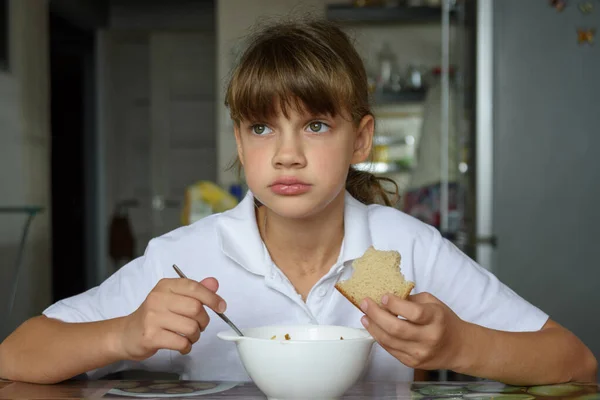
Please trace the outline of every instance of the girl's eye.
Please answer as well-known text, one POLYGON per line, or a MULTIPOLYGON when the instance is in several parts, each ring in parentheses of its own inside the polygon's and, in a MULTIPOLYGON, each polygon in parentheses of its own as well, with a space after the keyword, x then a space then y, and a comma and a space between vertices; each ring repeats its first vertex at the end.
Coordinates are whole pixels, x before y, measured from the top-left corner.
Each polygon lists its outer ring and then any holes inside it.
POLYGON ((329 128, 329 126, 323 122, 315 121, 316 122, 312 122, 308 125, 308 129, 313 133, 321 133, 326 132, 329 128))
POLYGON ((258 124, 257 125, 253 125, 251 128, 252 132, 257 135, 262 135, 267 134, 271 132, 270 127, 269 129, 266 125, 258 124))

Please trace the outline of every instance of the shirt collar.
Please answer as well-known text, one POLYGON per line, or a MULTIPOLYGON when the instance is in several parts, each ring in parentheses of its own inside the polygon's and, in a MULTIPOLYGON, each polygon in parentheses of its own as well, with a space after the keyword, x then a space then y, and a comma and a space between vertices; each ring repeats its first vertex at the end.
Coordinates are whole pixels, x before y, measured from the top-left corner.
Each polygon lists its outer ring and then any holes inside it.
POLYGON ((339 261, 343 263, 361 257, 372 243, 371 228, 369 222, 369 207, 352 197, 347 191, 345 197, 344 222, 345 229, 344 236, 344 242, 339 261))
MULTIPOLYGON (((220 247, 223 253, 239 265, 252 273, 263 276, 268 274, 271 270, 270 258, 261 239, 256 221, 254 199, 252 194, 249 190, 242 201, 234 208, 219 215, 217 222, 217 234, 220 247)), ((343 244, 338 260, 340 264, 353 260, 363 255, 367 248, 372 245, 372 240, 368 218, 369 208, 346 192, 345 197, 344 219, 345 229, 343 244)))

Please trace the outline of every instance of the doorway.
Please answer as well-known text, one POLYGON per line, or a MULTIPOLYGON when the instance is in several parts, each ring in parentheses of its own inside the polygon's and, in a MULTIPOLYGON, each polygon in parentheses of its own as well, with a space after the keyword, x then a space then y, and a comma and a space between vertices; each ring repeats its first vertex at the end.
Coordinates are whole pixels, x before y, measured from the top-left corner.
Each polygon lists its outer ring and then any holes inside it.
POLYGON ((87 31, 75 25, 51 9, 49 18, 50 32, 50 97, 51 151, 52 253, 52 280, 53 302, 87 290, 88 275, 86 265, 88 235, 86 229, 86 224, 90 201, 88 173, 93 164, 87 146, 94 134, 94 62, 95 40, 93 31, 87 31))

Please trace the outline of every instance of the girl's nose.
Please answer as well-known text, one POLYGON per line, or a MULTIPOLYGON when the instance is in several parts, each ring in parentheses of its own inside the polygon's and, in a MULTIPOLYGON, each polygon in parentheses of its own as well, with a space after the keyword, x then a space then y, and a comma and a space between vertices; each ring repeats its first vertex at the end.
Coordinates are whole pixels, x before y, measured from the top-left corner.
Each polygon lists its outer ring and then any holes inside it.
POLYGON ((279 136, 275 153, 273 157, 272 162, 274 168, 303 168, 306 164, 306 160, 302 143, 300 137, 294 134, 284 134, 279 136))

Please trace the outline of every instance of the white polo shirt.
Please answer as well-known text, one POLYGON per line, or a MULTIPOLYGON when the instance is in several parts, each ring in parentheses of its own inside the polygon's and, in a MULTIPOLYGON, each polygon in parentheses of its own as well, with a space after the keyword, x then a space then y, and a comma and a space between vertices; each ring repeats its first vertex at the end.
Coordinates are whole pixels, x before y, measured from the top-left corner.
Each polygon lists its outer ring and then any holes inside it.
MULTIPOLYGON (((462 253, 450 242, 442 238, 436 229, 392 208, 377 205, 365 206, 347 193, 345 199, 345 236, 338 261, 313 288, 305 304, 285 276, 272 261, 257 229, 252 193, 248 194, 236 208, 221 214, 214 215, 150 241, 144 255, 123 267, 99 286, 50 306, 43 312, 46 316, 69 322, 88 322, 124 316, 135 311, 160 279, 178 277, 171 265, 176 264, 191 278, 199 281, 207 277, 215 277, 220 283, 219 293, 228 303, 227 315, 242 329, 255 326, 287 324, 332 324, 363 328, 359 320, 363 314, 334 289, 334 285, 339 279, 347 277, 352 260, 361 256, 370 245, 381 250, 398 250, 402 256, 401 269, 406 278, 416 283, 413 293, 429 292, 449 306, 463 320, 491 328, 508 331, 538 331, 548 319, 547 315, 523 299, 462 253)), ((175 351, 162 350, 143 362, 121 362, 87 373, 91 378, 126 369, 142 369, 180 373, 182 379, 246 381, 250 379, 241 364, 234 344, 217 339, 216 333, 230 328, 210 310, 211 322, 189 354, 184 356, 175 351)), ((402 364, 375 343, 371 361, 364 380, 409 381, 413 379, 413 370, 402 364)))

